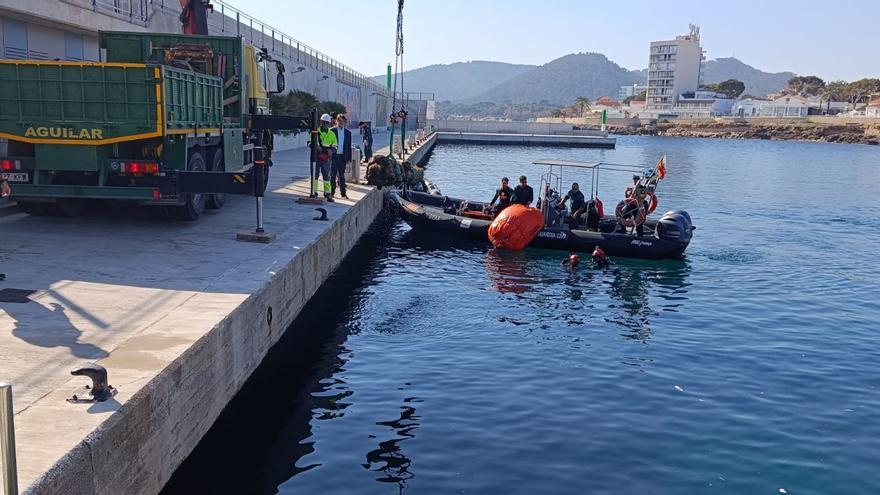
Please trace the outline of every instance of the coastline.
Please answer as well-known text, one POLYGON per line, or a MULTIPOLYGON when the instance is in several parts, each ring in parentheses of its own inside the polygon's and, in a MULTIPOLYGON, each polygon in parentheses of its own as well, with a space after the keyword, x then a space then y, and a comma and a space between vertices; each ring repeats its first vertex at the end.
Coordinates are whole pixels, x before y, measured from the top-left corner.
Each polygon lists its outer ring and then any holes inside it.
POLYGON ((837 124, 829 124, 809 122, 771 123, 755 123, 731 121, 721 122, 715 121, 691 122, 664 122, 655 124, 632 126, 608 126, 609 133, 621 135, 642 135, 676 137, 697 137, 731 139, 788 140, 833 143, 880 145, 880 125, 855 123, 837 124))

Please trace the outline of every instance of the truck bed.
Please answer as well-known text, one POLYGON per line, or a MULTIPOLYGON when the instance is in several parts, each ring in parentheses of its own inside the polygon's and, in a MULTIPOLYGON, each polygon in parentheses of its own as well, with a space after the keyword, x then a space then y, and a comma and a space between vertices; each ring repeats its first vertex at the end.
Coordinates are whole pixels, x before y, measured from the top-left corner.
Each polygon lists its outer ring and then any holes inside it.
POLYGON ((221 78, 160 65, 125 63, 2 61, 0 65, 0 137, 32 144, 90 145, 96 146, 163 136, 167 133, 203 129, 219 130, 223 124, 221 78))

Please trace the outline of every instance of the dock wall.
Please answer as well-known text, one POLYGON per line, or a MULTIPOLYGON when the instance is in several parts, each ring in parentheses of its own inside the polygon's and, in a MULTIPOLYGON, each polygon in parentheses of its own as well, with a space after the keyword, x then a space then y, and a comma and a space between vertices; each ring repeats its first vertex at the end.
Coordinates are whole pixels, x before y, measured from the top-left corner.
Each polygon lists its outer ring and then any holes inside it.
POLYGON ((424 165, 430 156, 430 154, 437 142, 438 137, 438 133, 434 132, 429 135, 422 140, 416 142, 409 152, 409 153, 406 159, 412 163, 424 165))
POLYGON ((429 129, 432 125, 435 130, 440 131, 471 133, 529 134, 552 135, 576 135, 605 137, 607 133, 597 130, 575 130, 571 123, 520 122, 508 121, 481 121, 463 120, 437 119, 426 122, 429 129))
POLYGON ((512 145, 535 146, 554 146, 600 148, 614 148, 616 144, 616 139, 612 137, 550 134, 517 134, 474 132, 436 132, 438 143, 469 144, 512 145))
MULTIPOLYGON (((178 466, 183 462, 270 349, 275 344, 304 306, 368 228, 383 208, 383 193, 371 188, 363 198, 342 214, 312 242, 290 252, 290 259, 263 284, 128 400, 113 414, 50 469, 32 483, 25 493, 37 494, 50 493, 110 495, 159 492, 178 466)), ((210 305, 210 298, 200 299, 201 293, 180 307, 185 314, 198 314, 199 305, 210 305)), ((193 321, 182 319, 176 325, 185 326, 193 321)))

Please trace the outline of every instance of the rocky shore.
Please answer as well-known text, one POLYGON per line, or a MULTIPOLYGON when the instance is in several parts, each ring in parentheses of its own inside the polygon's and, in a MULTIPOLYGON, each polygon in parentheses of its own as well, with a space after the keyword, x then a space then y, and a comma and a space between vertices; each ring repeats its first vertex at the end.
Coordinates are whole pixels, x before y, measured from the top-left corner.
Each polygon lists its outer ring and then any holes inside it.
POLYGON ((830 125, 810 123, 774 124, 756 124, 745 122, 716 122, 682 123, 664 122, 652 125, 609 127, 609 132, 621 135, 647 135, 681 137, 698 137, 742 139, 793 140, 836 143, 865 144, 880 145, 880 125, 847 124, 843 125, 830 125))

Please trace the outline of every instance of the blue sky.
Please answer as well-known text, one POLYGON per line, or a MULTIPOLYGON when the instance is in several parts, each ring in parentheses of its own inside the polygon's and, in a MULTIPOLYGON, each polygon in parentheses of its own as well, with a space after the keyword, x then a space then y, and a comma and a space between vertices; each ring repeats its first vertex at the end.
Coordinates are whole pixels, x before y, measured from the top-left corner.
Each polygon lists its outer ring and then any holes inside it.
MULTIPOLYGON (((641 69, 647 65, 649 42, 685 34, 691 21, 701 26, 702 44, 709 59, 733 56, 764 71, 816 74, 826 80, 880 77, 880 26, 877 0, 841 0, 834 2, 771 0, 717 2, 642 0, 592 2, 568 0, 469 0, 407 0, 404 13, 405 69, 440 63, 474 60, 488 60, 539 65, 571 52, 599 52, 628 69, 641 69)), ((265 0, 225 0, 235 6, 364 73, 372 75, 384 73, 386 64, 393 61, 397 0, 324 0, 317 2, 265 0)))

